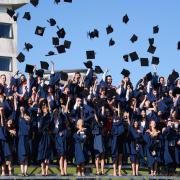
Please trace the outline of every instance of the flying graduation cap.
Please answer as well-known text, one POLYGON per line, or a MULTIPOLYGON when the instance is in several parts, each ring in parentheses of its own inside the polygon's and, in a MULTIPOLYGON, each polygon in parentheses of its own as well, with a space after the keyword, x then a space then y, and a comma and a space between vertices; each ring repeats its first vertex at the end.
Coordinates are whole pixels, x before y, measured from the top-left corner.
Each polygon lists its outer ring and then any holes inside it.
POLYGON ((133 52, 129 54, 129 55, 131 59, 132 62, 138 60, 139 59, 138 55, 136 51, 133 52))
POLYGON ((94 70, 96 74, 99 74, 104 73, 100 66, 95 66, 95 70, 94 70))
POLYGON ((55 26, 56 24, 56 20, 52 18, 51 18, 48 20, 47 21, 50 25, 51 26, 55 26))
POLYGON ((130 75, 130 71, 126 69, 123 69, 121 73, 124 77, 128 77, 130 75))
POLYGON ((90 39, 98 38, 99 36, 99 31, 97 29, 93 29, 95 30, 88 32, 88 37, 89 35, 90 39))
POLYGON ((177 44, 177 49, 180 50, 180 40, 177 44))
POLYGON ((36 35, 43 36, 44 35, 45 27, 43 27, 37 26, 35 32, 36 35))
POLYGON ((33 74, 34 70, 34 66, 29 64, 26 64, 25 71, 26 73, 33 74))
POLYGON ((56 55, 58 54, 54 54, 56 53, 52 51, 49 51, 47 55, 44 56, 51 56, 56 55))
POLYGON ((152 45, 150 45, 147 51, 148 52, 152 54, 154 54, 156 50, 156 47, 152 45))
POLYGON ((128 56, 127 54, 123 56, 123 60, 126 62, 130 61, 129 60, 129 54, 128 56))
POLYGON ((25 42, 24 46, 25 46, 24 50, 25 48, 29 53, 29 50, 33 48, 33 45, 29 43, 27 43, 25 42))
POLYGON ((7 9, 7 13, 11 18, 15 15, 15 11, 12 9, 7 9))
POLYGON ((107 34, 109 34, 113 32, 114 31, 112 26, 110 25, 108 25, 108 27, 106 29, 107 34))
POLYGON ((66 52, 65 47, 64 45, 60 45, 56 47, 57 50, 59 54, 61 54, 66 52))
POLYGON ((154 57, 153 55, 151 64, 158 65, 159 63, 159 57, 154 57))
POLYGON ((155 34, 159 32, 159 26, 157 25, 158 26, 154 26, 153 29, 153 34, 155 34))
POLYGON ((31 16, 30 12, 25 12, 23 18, 29 21, 30 19, 31 21, 31 16))
POLYGON ((148 58, 140 58, 141 67, 142 66, 149 66, 149 62, 148 58))
POLYGON ((59 44, 59 38, 57 37, 52 37, 52 43, 54 46, 58 46, 59 44))
POLYGON ((109 46, 114 46, 115 45, 115 41, 111 38, 109 41, 109 46))
POLYGON ((40 61, 41 69, 43 69, 48 70, 49 68, 49 63, 45 61, 40 61))
POLYGON ((16 58, 20 63, 24 62, 25 60, 25 56, 21 51, 16 58))
POLYGON ((64 46, 66 49, 70 49, 71 45, 71 41, 65 40, 64 42, 64 46))
POLYGON ((39 0, 30 0, 30 3, 35 7, 39 4, 39 0))
POLYGON ((86 51, 87 60, 88 59, 95 59, 95 52, 92 50, 88 51, 86 51))
POLYGON ((130 40, 132 43, 136 42, 138 40, 138 36, 134 34, 133 35, 130 40))
POLYGON ((88 69, 92 69, 93 64, 92 61, 88 60, 90 61, 84 62, 85 67, 88 69))
POLYGON ((126 25, 128 23, 129 19, 128 15, 126 14, 127 15, 123 16, 123 21, 126 25))
POLYGON ((64 38, 66 34, 65 30, 63 29, 65 28, 61 28, 61 29, 57 26, 58 29, 57 34, 59 38, 64 38))

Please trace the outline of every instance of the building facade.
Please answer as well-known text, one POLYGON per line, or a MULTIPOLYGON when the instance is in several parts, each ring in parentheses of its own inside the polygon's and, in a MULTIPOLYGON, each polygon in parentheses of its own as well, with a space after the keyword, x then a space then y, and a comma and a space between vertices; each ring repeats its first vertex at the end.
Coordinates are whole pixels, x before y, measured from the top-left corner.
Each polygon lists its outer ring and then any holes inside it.
POLYGON ((9 9, 13 9, 15 10, 28 3, 29 3, 29 0, 0 0, 0 74, 6 74, 7 78, 8 81, 9 77, 17 71, 17 59, 16 61, 17 53, 17 22, 7 14, 7 8, 9 9))

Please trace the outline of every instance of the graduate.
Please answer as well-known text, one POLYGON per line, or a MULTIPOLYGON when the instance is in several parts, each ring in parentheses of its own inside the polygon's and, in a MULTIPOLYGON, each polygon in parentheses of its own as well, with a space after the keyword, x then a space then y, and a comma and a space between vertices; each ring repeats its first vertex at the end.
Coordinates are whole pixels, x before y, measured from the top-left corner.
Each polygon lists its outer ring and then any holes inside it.
POLYGON ((74 141, 75 149, 75 163, 77 166, 77 174, 78 176, 82 176, 86 175, 84 173, 84 165, 86 161, 86 155, 87 157, 85 146, 84 146, 86 139, 86 129, 84 127, 84 123, 82 119, 79 119, 76 124, 77 131, 73 136, 75 143, 74 141))
POLYGON ((113 169, 113 175, 116 176, 117 176, 117 171, 116 173, 117 166, 118 164, 118 175, 121 176, 122 161, 123 153, 123 145, 124 141, 123 140, 123 136, 125 132, 124 122, 123 124, 120 113, 120 106, 118 103, 118 109, 117 107, 114 111, 114 114, 112 128, 111 135, 112 133, 112 138, 111 151, 112 155, 113 169))
POLYGON ((47 103, 44 102, 42 105, 41 109, 39 108, 38 107, 38 112, 37 116, 39 117, 38 125, 39 139, 38 151, 38 155, 37 160, 41 162, 41 172, 42 176, 47 176, 48 174, 49 162, 51 159, 52 146, 51 142, 50 131, 50 124, 51 118, 48 107, 47 103))
POLYGON ((28 112, 29 111, 25 111, 24 107, 21 106, 20 109, 19 125, 18 136, 18 156, 20 164, 20 168, 21 170, 22 176, 28 176, 28 172, 27 174, 28 168, 28 161, 30 157, 30 141, 29 137, 30 133, 30 116, 28 112))
MULTIPOLYGON (((104 166, 105 162, 104 157, 105 150, 104 143, 104 138, 102 133, 103 129, 103 122, 100 120, 102 120, 101 116, 98 117, 96 113, 94 118, 92 132, 94 139, 94 145, 95 161, 96 171, 96 175, 104 175, 104 166), (101 164, 101 172, 99 172, 99 161, 101 164)), ((104 111, 104 105, 102 108, 102 111, 104 111)), ((103 112, 102 113, 103 115, 103 112)))
POLYGON ((12 154, 8 143, 7 134, 7 130, 6 123, 4 115, 4 110, 2 106, 0 106, 0 164, 2 165, 2 169, 1 176, 5 176, 6 165, 8 165, 8 171, 10 177, 12 174, 12 154))
POLYGON ((66 124, 67 118, 65 114, 61 112, 60 113, 61 109, 56 108, 53 112, 53 116, 51 120, 51 123, 53 123, 53 132, 55 135, 55 145, 57 153, 59 164, 61 175, 62 176, 68 175, 67 174, 67 157, 66 159, 67 153, 67 129, 66 124))
POLYGON ((132 169, 132 175, 134 176, 138 176, 139 174, 139 169, 140 161, 143 157, 143 148, 142 150, 143 137, 142 130, 141 132, 139 124, 137 120, 134 120, 133 124, 129 127, 130 139, 131 139, 130 144, 130 157, 132 169))
POLYGON ((151 174, 152 176, 156 176, 157 174, 158 163, 162 162, 161 161, 160 152, 161 154, 161 140, 162 140, 161 136, 161 132, 158 130, 157 130, 155 121, 153 120, 151 120, 149 125, 149 129, 146 132, 144 136, 144 139, 146 143, 146 148, 148 167, 150 168, 151 174))

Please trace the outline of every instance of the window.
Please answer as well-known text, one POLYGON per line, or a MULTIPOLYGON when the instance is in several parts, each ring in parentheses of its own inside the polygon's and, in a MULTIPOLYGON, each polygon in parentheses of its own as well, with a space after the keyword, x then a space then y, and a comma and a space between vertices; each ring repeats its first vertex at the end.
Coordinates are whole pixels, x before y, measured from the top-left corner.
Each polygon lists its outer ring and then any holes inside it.
POLYGON ((0 57, 0 71, 12 71, 12 58, 10 57, 0 57))
POLYGON ((0 23, 0 38, 13 38, 12 28, 12 24, 4 23, 0 23))

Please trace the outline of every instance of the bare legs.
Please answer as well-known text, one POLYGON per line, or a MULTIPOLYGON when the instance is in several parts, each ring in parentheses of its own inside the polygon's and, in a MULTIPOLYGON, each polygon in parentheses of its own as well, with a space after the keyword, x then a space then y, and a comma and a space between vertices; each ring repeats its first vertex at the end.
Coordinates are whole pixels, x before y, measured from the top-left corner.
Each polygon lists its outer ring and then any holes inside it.
POLYGON ((96 169, 96 174, 99 175, 100 175, 99 168, 99 163, 101 163, 101 174, 104 175, 104 166, 105 162, 104 159, 104 155, 101 155, 101 159, 100 157, 96 157, 95 163, 96 169))
POLYGON ((121 176, 122 174, 121 175, 122 163, 122 154, 119 154, 118 157, 117 161, 113 164, 113 175, 116 176, 117 176, 116 170, 117 168, 117 163, 118 165, 118 175, 121 176))
POLYGON ((80 176, 84 176, 85 175, 84 172, 84 165, 82 163, 81 165, 77 165, 77 175, 80 176))
POLYGON ((47 176, 48 175, 48 171, 49 165, 48 167, 49 163, 49 160, 45 160, 45 161, 41 163, 41 170, 42 176, 47 176))
POLYGON ((65 156, 61 156, 59 160, 60 171, 62 176, 67 175, 67 161, 65 156))

